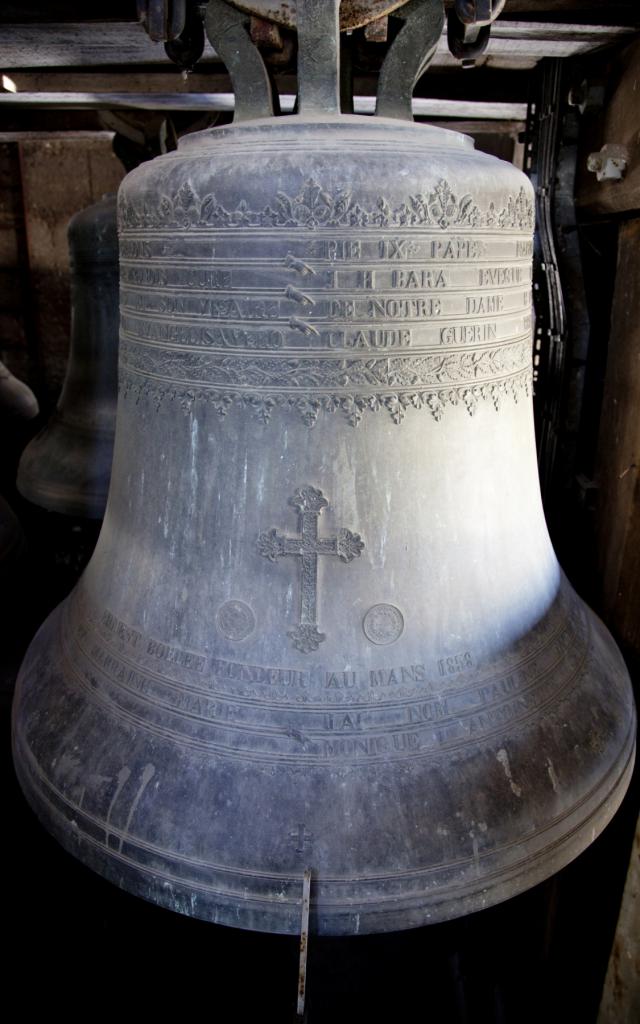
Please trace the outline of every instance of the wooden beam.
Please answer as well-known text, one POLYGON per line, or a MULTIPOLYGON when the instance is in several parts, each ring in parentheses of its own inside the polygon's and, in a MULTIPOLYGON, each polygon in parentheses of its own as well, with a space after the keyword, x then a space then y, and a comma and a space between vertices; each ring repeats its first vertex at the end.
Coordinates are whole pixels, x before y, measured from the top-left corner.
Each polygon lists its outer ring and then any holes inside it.
POLYGON ((517 14, 524 14, 534 17, 544 18, 546 14, 564 16, 570 14, 588 14, 601 16, 604 21, 609 21, 609 17, 617 17, 622 24, 626 18, 636 22, 638 13, 637 0, 507 0, 505 12, 507 16, 517 14))
MULTIPOLYGON (((187 93, 183 94, 147 93, 60 93, 12 93, 0 94, 0 110, 55 109, 128 109, 162 111, 188 111, 231 112, 234 108, 234 93, 187 93)), ((414 115, 424 117, 453 117, 488 120, 523 120, 526 116, 526 105, 521 103, 488 103, 480 101, 414 98, 412 106, 414 115)), ((355 113, 373 114, 375 109, 375 96, 355 96, 354 101, 355 113)), ((289 113, 293 111, 296 97, 292 94, 280 96, 282 112, 289 113)))
POLYGON ((625 887, 613 946, 610 957, 597 1024, 636 1024, 640 1019, 640 822, 639 818, 632 847, 625 887))
POLYGON ((604 617, 626 649, 640 663, 640 417, 638 413, 640 409, 640 218, 625 222, 620 228, 617 270, 598 446, 597 482, 599 486, 597 514, 599 576, 601 581, 604 617))
POLYGON ((112 141, 115 133, 102 130, 72 130, 50 131, 45 130, 39 131, 0 131, 0 146, 7 143, 30 142, 48 142, 52 141, 61 142, 73 140, 105 140, 112 141))
MULTIPOLYGON (((32 71, 12 70, 9 76, 13 81, 18 92, 93 92, 184 93, 231 92, 230 79, 223 67, 212 63, 189 75, 186 83, 175 65, 156 65, 142 72, 132 69, 112 69, 96 68, 92 70, 58 68, 36 69, 32 71)), ((475 68, 472 72, 461 74, 457 68, 430 70, 419 82, 414 94, 425 98, 470 99, 489 101, 503 101, 508 87, 508 99, 513 102, 526 102, 529 89, 529 76, 527 72, 511 71, 507 85, 503 72, 487 68, 475 68)), ((376 94, 377 78, 374 72, 367 74, 358 71, 354 79, 354 93, 363 96, 376 94)), ((296 89, 295 74, 279 73, 274 76, 279 93, 294 93, 296 89)))
POLYGON ((616 144, 626 146, 630 159, 623 180, 598 182, 595 174, 587 170, 586 163, 588 153, 583 148, 576 186, 576 202, 582 207, 597 213, 614 213, 640 209, 640 40, 623 51, 614 63, 608 83, 608 90, 601 116, 587 129, 585 141, 587 150, 598 151, 603 144, 616 144))
MULTIPOLYGON (((105 65, 171 65, 163 46, 152 42, 138 22, 122 22, 6 24, 0 34, 0 69, 6 71, 18 68, 89 67, 105 65)), ((482 60, 516 68, 533 63, 545 57, 567 57, 585 53, 624 38, 637 30, 628 26, 565 24, 499 20, 493 27, 488 49, 482 60)), ((449 53, 446 34, 442 35, 432 66, 443 67, 458 64, 449 53)), ((210 62, 219 59, 207 41, 202 62, 210 62)))
MULTIPOLYGON (((135 5, 129 0, 93 0, 80 11, 77 0, 28 0, 27 4, 22 0, 3 0, 0 11, 0 23, 57 22, 76 22, 85 14, 85 21, 135 21, 135 5)), ((609 11, 619 19, 630 18, 637 14, 637 0, 509 0, 501 18, 524 13, 531 17, 540 17, 567 14, 599 15, 608 20, 609 11)), ((445 0, 445 7, 452 7, 454 0, 445 0)), ((207 0, 199 0, 202 6, 207 0)))
MULTIPOLYGON (((177 94, 231 92, 230 80, 223 68, 220 74, 214 66, 205 73, 191 73, 185 82, 178 68, 172 64, 152 68, 142 73, 124 69, 109 71, 98 68, 91 70, 48 69, 31 71, 12 71, 9 76, 16 86, 17 93, 54 92, 61 91, 87 93, 125 92, 142 93, 173 93, 177 94)), ((296 91, 292 88, 284 91, 296 91)))
MULTIPOLYGON (((0 68, 5 71, 13 68, 46 67, 75 67, 109 65, 152 64, 171 64, 162 44, 152 42, 140 23, 126 22, 9 24, 3 26, 0 35, 0 68)), ((215 53, 207 42, 205 50, 204 60, 216 60, 215 53)))

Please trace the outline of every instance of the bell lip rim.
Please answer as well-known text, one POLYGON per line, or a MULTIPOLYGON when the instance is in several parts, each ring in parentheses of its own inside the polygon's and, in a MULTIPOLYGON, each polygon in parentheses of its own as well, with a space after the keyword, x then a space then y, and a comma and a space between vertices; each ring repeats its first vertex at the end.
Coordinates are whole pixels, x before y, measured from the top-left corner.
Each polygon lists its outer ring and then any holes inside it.
POLYGON ((202 149, 222 138, 255 134, 260 135, 268 129, 270 134, 283 132, 287 134, 291 131, 306 126, 315 129, 324 129, 329 132, 344 129, 364 128, 383 133, 387 139, 394 129, 399 136, 419 132, 425 148, 446 148, 454 151, 475 152, 475 140, 469 134, 432 124, 367 114, 331 114, 320 112, 314 115, 300 113, 244 120, 240 122, 211 127, 182 136, 178 141, 177 149, 173 155, 202 149))
MULTIPOLYGON (((555 876, 576 860, 599 838, 618 812, 630 785, 637 754, 637 724, 633 705, 629 729, 616 761, 619 767, 612 785, 597 787, 606 790, 587 815, 553 844, 536 855, 525 857, 524 863, 533 866, 522 872, 523 859, 504 871, 496 883, 461 894, 458 898, 432 902, 411 900, 410 893, 400 896, 385 908, 346 903, 340 912, 318 917, 318 906, 311 906, 311 934, 324 937, 356 937, 409 931, 462 919, 483 910, 489 910, 525 893, 555 876), (356 929, 351 924, 356 917, 358 922, 356 929)), ((115 865, 120 859, 112 849, 106 858, 100 844, 91 842, 87 834, 80 836, 58 808, 54 814, 43 812, 49 802, 43 792, 30 786, 18 754, 19 738, 14 716, 15 705, 12 716, 12 757, 21 795, 41 826, 65 851, 85 868, 129 895, 166 910, 219 926, 265 934, 296 935, 299 929, 299 914, 275 916, 273 906, 263 907, 258 896, 247 905, 221 900, 215 905, 215 914, 191 913, 176 907, 176 896, 186 902, 195 889, 187 883, 168 892, 160 876, 137 865, 131 870, 129 885, 125 880, 128 870, 117 872, 115 865), (84 841, 84 854, 78 853, 78 841, 84 841), (95 856, 86 855, 93 844, 95 856), (56 816, 63 819, 61 824, 54 824, 56 816)))

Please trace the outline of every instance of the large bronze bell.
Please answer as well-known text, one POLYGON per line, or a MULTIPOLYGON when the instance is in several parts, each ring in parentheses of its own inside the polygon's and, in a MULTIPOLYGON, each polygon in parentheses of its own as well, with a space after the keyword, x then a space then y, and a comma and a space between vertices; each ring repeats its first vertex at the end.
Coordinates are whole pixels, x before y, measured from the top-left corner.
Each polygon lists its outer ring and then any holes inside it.
POLYGON ((17 486, 26 499, 51 511, 79 517, 101 518, 106 504, 112 462, 117 400, 118 298, 118 251, 115 195, 106 195, 103 199, 75 215, 70 221, 68 231, 71 273, 71 344, 64 384, 56 410, 45 427, 24 450, 19 464, 17 486))
MULTIPOLYGON (((402 120, 400 101, 388 117, 363 118, 338 113, 335 3, 299 2, 300 114, 271 120, 265 83, 262 107, 237 84, 237 124, 186 136, 178 149, 129 173, 119 192, 121 291, 120 399, 113 475, 106 517, 96 552, 78 587, 42 627, 23 664, 15 706, 15 762, 24 792, 46 827, 77 857, 124 888, 182 913, 247 928, 293 933, 299 927, 303 872, 312 871, 312 924, 319 933, 348 934, 403 929, 468 913, 510 897, 554 873, 584 849, 610 820, 626 789, 634 757, 635 713, 625 665, 608 632, 568 585, 552 549, 541 509, 531 406, 530 284, 533 218, 532 185, 515 167, 478 152, 466 136, 402 120)), ((218 52, 244 22, 220 2, 209 6, 208 29, 218 52)))

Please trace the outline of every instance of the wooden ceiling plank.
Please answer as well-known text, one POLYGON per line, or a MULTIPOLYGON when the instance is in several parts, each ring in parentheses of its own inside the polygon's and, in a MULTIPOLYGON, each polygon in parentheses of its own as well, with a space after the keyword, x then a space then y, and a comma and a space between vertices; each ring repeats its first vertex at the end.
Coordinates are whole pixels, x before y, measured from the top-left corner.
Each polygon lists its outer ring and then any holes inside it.
MULTIPOLYGON (((134 22, 102 22, 96 23, 21 24, 4 25, 0 34, 0 69, 4 71, 20 68, 71 68, 111 66, 156 65, 171 66, 162 45, 153 43, 140 25, 134 22)), ((626 26, 564 24, 512 21, 498 21, 493 28, 487 55, 505 60, 511 54, 516 63, 523 58, 538 59, 548 56, 569 57, 611 43, 632 34, 635 30, 626 26)), ((438 46, 435 63, 449 65, 450 59, 446 38, 444 34, 438 46)), ((204 63, 218 60, 214 50, 207 44, 203 59, 204 63)))

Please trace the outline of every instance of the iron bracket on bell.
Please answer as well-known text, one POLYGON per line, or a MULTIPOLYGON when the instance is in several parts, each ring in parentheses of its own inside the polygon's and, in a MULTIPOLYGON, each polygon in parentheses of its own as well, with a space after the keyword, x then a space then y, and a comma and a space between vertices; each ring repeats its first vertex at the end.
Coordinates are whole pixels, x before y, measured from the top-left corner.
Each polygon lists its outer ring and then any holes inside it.
MULTIPOLYGON (((444 19, 442 0, 411 0, 391 15, 403 23, 386 55, 380 74, 377 93, 376 115, 412 121, 411 103, 414 87, 432 59, 441 36, 444 19)), ((205 27, 208 38, 225 64, 231 79, 235 98, 235 122, 271 116, 277 111, 277 94, 263 59, 250 35, 250 15, 239 10, 228 0, 209 0, 205 15, 205 27)), ((339 0, 310 0, 298 13, 298 111, 310 113, 338 113, 341 108, 340 89, 339 0)))
POLYGON ((223 0, 209 0, 205 15, 205 28, 207 36, 225 65, 231 79, 235 103, 234 123, 255 118, 271 117, 274 113, 274 91, 264 60, 250 36, 250 15, 242 12, 223 0))
POLYGON ((486 50, 490 37, 491 25, 497 18, 504 8, 506 0, 455 0, 454 6, 447 12, 447 40, 450 51, 455 58, 461 60, 463 68, 473 66, 477 58, 486 50))

